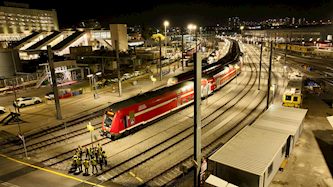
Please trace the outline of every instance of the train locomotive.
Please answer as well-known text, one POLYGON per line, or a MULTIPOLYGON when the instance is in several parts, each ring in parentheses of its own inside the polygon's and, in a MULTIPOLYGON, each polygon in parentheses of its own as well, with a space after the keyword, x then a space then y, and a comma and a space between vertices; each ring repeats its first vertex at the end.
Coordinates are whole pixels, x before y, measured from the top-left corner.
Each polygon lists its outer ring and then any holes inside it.
POLYGON ((282 98, 283 104, 283 106, 290 107, 300 108, 302 106, 303 96, 303 78, 300 76, 292 75, 285 90, 282 98))
MULTIPOLYGON (((194 87, 193 78, 194 74, 192 73, 184 76, 182 81, 176 83, 159 89, 150 91, 111 105, 104 115, 103 118, 101 134, 110 138, 113 140, 138 129, 138 127, 142 126, 171 112, 186 106, 192 103, 194 98, 194 87)), ((201 97, 206 97, 224 85, 235 77, 240 73, 240 69, 238 65, 239 61, 238 59, 233 59, 234 64, 230 64, 213 69, 207 73, 203 74, 201 82, 201 97)))

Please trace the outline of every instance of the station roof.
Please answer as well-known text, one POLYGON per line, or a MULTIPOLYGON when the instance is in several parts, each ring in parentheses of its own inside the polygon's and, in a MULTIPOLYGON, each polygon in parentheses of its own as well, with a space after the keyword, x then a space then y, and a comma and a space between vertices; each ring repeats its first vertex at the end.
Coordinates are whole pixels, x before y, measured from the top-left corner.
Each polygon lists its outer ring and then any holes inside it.
POLYGON ((287 139, 289 135, 282 133, 276 132, 254 127, 248 126, 242 130, 238 133, 230 140, 220 149, 209 158, 209 160, 234 168, 250 173, 261 176, 265 172, 272 162, 276 154, 281 154, 282 147, 286 144, 287 139))
POLYGON ((308 110, 307 109, 303 109, 288 107, 280 106, 276 105, 272 105, 268 110, 264 112, 264 114, 259 117, 251 126, 256 127, 272 130, 274 130, 278 132, 286 133, 290 135, 295 135, 302 123, 308 110))

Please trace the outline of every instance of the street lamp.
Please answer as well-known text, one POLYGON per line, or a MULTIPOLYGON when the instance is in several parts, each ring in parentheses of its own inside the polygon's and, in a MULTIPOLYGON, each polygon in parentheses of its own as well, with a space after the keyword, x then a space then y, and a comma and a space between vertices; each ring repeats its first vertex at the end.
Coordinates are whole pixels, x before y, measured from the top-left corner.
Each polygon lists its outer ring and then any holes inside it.
POLYGON ((97 89, 96 80, 97 76, 101 75, 102 73, 100 72, 98 72, 94 74, 90 74, 86 76, 90 79, 89 80, 91 90, 93 93, 94 98, 95 100, 98 96, 97 93, 97 89), (94 87, 95 89, 92 88, 94 87))
POLYGON ((164 24, 165 38, 165 54, 166 56, 166 52, 167 40, 167 32, 166 27, 170 26, 169 25, 169 21, 165 20, 163 24, 164 24))
POLYGON ((241 33, 241 37, 243 34, 244 26, 240 26, 241 33))
POLYGON ((187 28, 189 29, 189 33, 191 36, 191 31, 194 30, 196 39, 195 43, 196 47, 195 45, 196 51, 197 53, 197 43, 196 45, 197 41, 196 32, 197 26, 193 24, 188 24, 187 28))

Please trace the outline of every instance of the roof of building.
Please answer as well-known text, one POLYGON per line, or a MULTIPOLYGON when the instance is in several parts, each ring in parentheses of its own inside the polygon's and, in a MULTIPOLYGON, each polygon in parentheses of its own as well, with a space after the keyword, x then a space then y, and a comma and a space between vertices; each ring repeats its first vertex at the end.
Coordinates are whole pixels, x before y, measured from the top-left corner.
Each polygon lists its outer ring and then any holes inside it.
POLYGON ((264 114, 259 117, 251 126, 258 127, 266 129, 274 130, 278 132, 286 133, 290 135, 295 135, 302 123, 308 110, 307 109, 303 109, 288 107, 280 106, 276 105, 272 105, 268 110, 264 112, 264 114))
POLYGON ((53 32, 41 40, 37 42, 28 48, 26 49, 29 50, 34 50, 38 48, 39 47, 40 47, 48 42, 59 35, 62 32, 57 31, 53 31, 53 32))
POLYGON ((280 154, 282 148, 285 144, 289 135, 282 133, 276 132, 254 127, 248 126, 242 130, 238 133, 230 140, 220 149, 208 159, 221 164, 257 175, 261 175, 265 172, 272 162, 276 154, 280 154))

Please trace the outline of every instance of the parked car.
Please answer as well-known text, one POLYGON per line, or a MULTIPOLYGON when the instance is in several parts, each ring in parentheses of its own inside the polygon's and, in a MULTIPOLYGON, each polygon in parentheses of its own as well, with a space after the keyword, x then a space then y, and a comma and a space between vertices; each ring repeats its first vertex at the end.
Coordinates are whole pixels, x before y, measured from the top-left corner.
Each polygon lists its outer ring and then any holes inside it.
POLYGON ((125 73, 124 75, 123 73, 122 79, 126 80, 131 78, 132 77, 130 73, 125 73))
POLYGON ((42 102, 41 98, 37 97, 20 97, 22 98, 17 98, 14 102, 14 104, 13 102, 14 107, 20 107, 18 108, 24 107, 30 105, 38 104, 42 102))
POLYGON ((140 71, 134 71, 133 75, 135 76, 139 76, 140 75, 140 71))
MULTIPOLYGON (((118 83, 118 78, 114 78, 110 80, 112 81, 110 82, 114 83, 118 83)), ((121 81, 125 80, 124 79, 124 77, 121 77, 121 81)))
POLYGON ((0 114, 4 114, 6 112, 6 108, 2 106, 0 106, 0 114))
POLYGON ((46 99, 51 100, 55 98, 54 93, 55 92, 50 92, 46 94, 45 97, 46 99))

